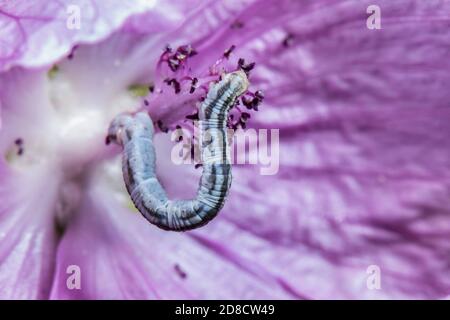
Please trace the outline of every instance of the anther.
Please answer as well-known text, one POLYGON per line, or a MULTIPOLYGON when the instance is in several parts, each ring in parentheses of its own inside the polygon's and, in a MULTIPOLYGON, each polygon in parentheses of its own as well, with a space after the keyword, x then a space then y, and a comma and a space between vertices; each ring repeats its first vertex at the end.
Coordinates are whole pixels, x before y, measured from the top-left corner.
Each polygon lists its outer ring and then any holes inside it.
POLYGON ((179 82, 174 78, 170 79, 168 78, 164 80, 165 83, 169 85, 172 85, 174 88, 176 94, 177 94, 181 91, 181 87, 179 82))
POLYGON ((74 56, 74 54, 76 50, 78 47, 78 45, 75 45, 72 49, 68 56, 66 57, 70 60, 72 60, 74 56))
POLYGON ((14 143, 16 143, 14 144, 18 147, 17 154, 17 155, 21 156, 24 152, 23 143, 23 139, 21 138, 17 138, 14 143))
POLYGON ((239 29, 243 27, 244 25, 244 23, 238 20, 235 21, 230 25, 231 29, 239 29))
POLYGON ((288 47, 291 46, 294 40, 294 35, 289 33, 284 39, 282 43, 284 47, 288 47))
POLYGON ((224 54, 223 55, 224 57, 228 59, 229 57, 236 47, 235 45, 232 45, 229 49, 225 50, 224 54))
POLYGON ((178 264, 175 264, 174 269, 179 276, 183 279, 185 279, 187 276, 186 272, 184 272, 178 264))
POLYGON ((193 94, 195 91, 197 87, 198 80, 197 78, 193 78, 191 83, 190 92, 189 90, 190 94, 193 94))
POLYGON ((253 68, 254 68, 255 64, 254 62, 246 64, 244 59, 242 58, 241 57, 238 61, 238 67, 244 71, 248 76, 250 72, 253 68))
POLYGON ((163 132, 166 133, 170 130, 163 124, 162 120, 158 120, 157 123, 158 128, 163 132))
POLYGON ((186 119, 192 120, 194 121, 199 120, 199 115, 197 111, 195 114, 189 115, 186 116, 186 119))

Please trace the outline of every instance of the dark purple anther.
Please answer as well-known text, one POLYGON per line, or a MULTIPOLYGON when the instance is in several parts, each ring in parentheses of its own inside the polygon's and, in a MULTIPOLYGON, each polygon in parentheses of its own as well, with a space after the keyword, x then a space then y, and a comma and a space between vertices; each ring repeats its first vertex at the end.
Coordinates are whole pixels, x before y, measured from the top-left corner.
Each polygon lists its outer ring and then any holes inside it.
POLYGON ((264 99, 264 95, 262 91, 259 90, 254 93, 247 92, 249 93, 246 94, 250 96, 253 98, 249 98, 245 96, 241 98, 242 104, 247 107, 246 108, 251 110, 252 109, 256 111, 258 111, 258 107, 263 100, 264 99))
POLYGON ((68 56, 66 57, 70 60, 72 60, 74 56, 74 53, 78 47, 78 45, 75 45, 72 49, 68 56))
POLYGON ((167 54, 171 53, 172 51, 172 49, 170 45, 168 44, 167 44, 164 50, 164 53, 167 54))
POLYGON ((257 90, 255 93, 255 97, 259 99, 261 102, 264 98, 264 94, 261 90, 257 90))
POLYGON ((178 264, 175 264, 174 268, 177 274, 183 279, 185 279, 187 276, 186 272, 184 272, 178 264))
POLYGON ((197 169, 203 166, 201 165, 203 164, 199 163, 195 165, 195 169, 197 169))
MULTIPOLYGON (((179 142, 183 140, 183 132, 181 131, 181 135, 178 137, 177 142, 179 142)), ((176 125, 176 130, 179 131, 181 130, 181 127, 180 125, 176 125)))
POLYGON ((177 50, 178 53, 180 53, 185 56, 190 57, 191 57, 197 54, 197 51, 190 45, 182 45, 184 46, 180 46, 177 50))
POLYGON ((170 79, 166 79, 163 81, 169 85, 172 85, 174 88, 176 94, 177 94, 181 91, 181 87, 179 82, 174 78, 170 79))
POLYGON ((284 47, 288 47, 292 45, 294 39, 294 35, 292 34, 288 34, 285 38, 282 43, 284 47))
POLYGON ((23 143, 23 139, 21 138, 17 138, 14 142, 15 144, 18 148, 17 153, 19 156, 23 154, 24 152, 23 143))
POLYGON ((195 159, 195 148, 194 144, 191 144, 190 153, 191 159, 195 159))
POLYGON ((249 118, 250 118, 250 114, 246 112, 243 112, 241 115, 237 124, 238 125, 242 127, 242 129, 245 129, 246 127, 246 123, 249 118))
POLYGON ((254 98, 250 99, 244 96, 241 100, 242 100, 242 104, 248 109, 253 109, 253 99, 254 98))
POLYGON ((228 59, 230 55, 234 50, 237 47, 234 45, 232 45, 229 49, 225 50, 224 54, 223 54, 225 58, 227 58, 228 59))
POLYGON ((167 133, 169 130, 166 126, 165 127, 163 123, 160 119, 159 121, 158 119, 157 124, 158 127, 162 132, 167 133))
POLYGON ((235 21, 230 25, 231 29, 239 29, 243 27, 244 25, 244 23, 238 20, 235 21))
POLYGON ((246 111, 245 113, 244 111, 241 115, 241 120, 245 122, 252 116, 248 113, 246 111))
POLYGON ((199 116, 198 111, 197 113, 190 115, 186 116, 186 119, 192 120, 194 121, 199 120, 199 116))
POLYGON ((197 54, 197 51, 190 45, 185 45, 178 47, 176 51, 172 53, 173 50, 168 47, 167 46, 164 52, 161 56, 160 61, 167 61, 168 65, 173 72, 176 72, 183 64, 186 60, 188 58, 193 56, 197 54))
POLYGON ((149 105, 148 99, 147 101, 145 98, 144 103, 144 105, 147 106, 149 105))
POLYGON ((242 58, 241 57, 238 61, 238 67, 244 71, 248 76, 250 72, 253 68, 254 68, 255 64, 254 62, 246 64, 244 59, 242 58))
POLYGON ((190 92, 189 90, 190 94, 193 94, 194 93, 196 88, 197 88, 198 79, 197 78, 193 78, 191 83, 190 92))
POLYGON ((173 72, 177 71, 178 67, 179 69, 180 64, 179 60, 175 59, 169 59, 168 62, 168 64, 170 68, 173 72))

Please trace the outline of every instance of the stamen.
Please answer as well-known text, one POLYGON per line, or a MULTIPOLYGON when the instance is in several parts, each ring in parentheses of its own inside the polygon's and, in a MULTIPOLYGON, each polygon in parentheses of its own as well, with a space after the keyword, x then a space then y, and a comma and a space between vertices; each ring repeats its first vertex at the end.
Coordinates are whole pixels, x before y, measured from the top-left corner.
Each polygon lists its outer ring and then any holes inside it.
POLYGON ((23 143, 24 143, 22 138, 17 138, 14 142, 18 149, 17 150, 17 155, 21 156, 21 154, 22 156, 24 152, 23 143))
POLYGON ((174 267, 174 269, 179 276, 183 279, 187 278, 187 276, 186 272, 184 272, 178 264, 175 264, 174 267))
MULTIPOLYGON (((161 56, 157 66, 167 63, 168 67, 165 71, 160 73, 163 85, 159 84, 151 87, 154 93, 152 96, 144 100, 143 109, 151 105, 154 109, 164 101, 170 101, 172 92, 163 88, 167 85, 174 87, 174 93, 181 96, 177 99, 177 103, 188 105, 192 105, 197 101, 204 103, 206 96, 200 95, 198 89, 208 93, 211 84, 214 85, 223 80, 222 76, 227 73, 228 65, 227 61, 235 50, 236 46, 232 45, 224 51, 222 56, 208 69, 209 74, 193 75, 189 74, 192 70, 188 67, 187 62, 188 58, 198 53, 189 45, 183 45, 174 50, 167 46, 161 56), (194 95, 186 98, 185 94, 194 95), (183 68, 183 72, 180 72, 180 68, 183 68)), ((233 104, 230 104, 230 108, 226 124, 230 128, 245 127, 249 118, 246 114, 240 116, 243 112, 239 106, 241 103, 245 106, 247 110, 258 110, 258 106, 264 98, 261 90, 254 93, 248 92, 246 88, 243 93, 239 94, 240 98, 235 100, 233 104), (234 121, 230 113, 235 113, 234 121)), ((250 72, 255 66, 254 62, 247 63, 242 57, 238 61, 238 70, 242 70, 247 78, 250 72)), ((184 122, 191 131, 191 123, 199 120, 199 115, 197 111, 196 113, 186 115, 184 122)), ((161 122, 158 126, 162 132, 167 132, 173 124, 165 125, 161 122)))
POLYGON ((74 56, 75 51, 78 49, 78 45, 74 45, 71 51, 67 57, 69 60, 72 60, 74 56))
POLYGON ((187 115, 186 118, 187 119, 194 121, 200 120, 199 119, 199 114, 197 111, 196 113, 191 115, 187 115))
POLYGON ((169 129, 163 124, 162 120, 158 120, 157 123, 158 127, 162 132, 167 133, 168 133, 169 129))
POLYGON ((189 94, 193 94, 195 91, 197 87, 198 79, 199 78, 193 78, 192 80, 191 87, 189 92, 191 93, 189 94))
POLYGON ((18 138, 13 141, 13 142, 7 149, 4 155, 4 157, 7 163, 11 165, 17 164, 19 160, 24 154, 24 141, 22 138, 18 138))
POLYGON ((255 66, 255 62, 250 63, 246 64, 244 59, 243 58, 239 58, 238 63, 238 67, 244 71, 247 75, 248 76, 250 72, 254 67, 255 66))
POLYGON ((259 99, 261 102, 264 98, 264 94, 261 90, 257 90, 255 93, 255 97, 259 99))
POLYGON ((169 78, 165 79, 164 82, 170 86, 171 85, 173 86, 176 94, 180 93, 181 89, 180 83, 174 78, 169 79, 169 78))
POLYGON ((169 59, 168 64, 170 68, 173 72, 177 71, 180 65, 180 61, 177 59, 169 59))
POLYGON ((290 33, 289 33, 282 42, 282 44, 284 47, 288 47, 292 45, 294 40, 294 35, 290 33))
POLYGON ((252 109, 256 111, 258 111, 258 107, 263 100, 264 99, 264 95, 262 91, 259 90, 254 93, 249 92, 246 94, 252 98, 248 98, 245 96, 242 97, 241 100, 244 106, 251 110, 252 109))
POLYGON ((180 53, 182 53, 184 56, 191 57, 197 54, 197 51, 190 45, 182 45, 184 46, 180 46, 177 51, 180 53))
POLYGON ((188 58, 193 56, 197 54, 197 51, 190 45, 184 45, 179 47, 178 47, 176 51, 172 54, 173 51, 170 46, 166 46, 164 51, 160 58, 160 60, 158 63, 158 67, 162 62, 166 61, 169 67, 172 72, 176 72, 185 62, 188 58))
POLYGON ((239 29, 244 27, 244 23, 238 20, 237 20, 233 22, 230 26, 231 29, 239 29))
POLYGON ((245 113, 244 111, 241 115, 241 120, 245 122, 252 116, 248 113, 246 111, 245 113))
POLYGON ((181 142, 183 139, 183 133, 182 129, 180 125, 177 125, 176 127, 176 131, 177 131, 179 136, 177 142, 181 142))
POLYGON ((228 59, 236 47, 235 45, 232 45, 229 49, 225 50, 224 54, 223 54, 225 58, 227 58, 228 59))

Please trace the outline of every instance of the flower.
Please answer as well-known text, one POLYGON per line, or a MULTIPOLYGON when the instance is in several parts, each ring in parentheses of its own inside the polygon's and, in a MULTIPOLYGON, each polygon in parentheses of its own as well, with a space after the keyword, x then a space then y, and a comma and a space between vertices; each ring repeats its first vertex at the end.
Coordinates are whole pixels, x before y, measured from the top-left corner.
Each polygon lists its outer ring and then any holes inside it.
MULTIPOLYGON (((71 9, 56 1, 18 1, 0 2, 0 150, 3 155, 0 165, 0 297, 25 299, 182 298, 444 298, 450 296, 449 248, 450 169, 449 118, 449 1, 376 1, 381 11, 381 29, 367 29, 369 1, 142 1, 74 1, 71 9), (190 92, 193 76, 207 70, 221 57, 229 64, 256 62, 250 78, 253 87, 264 92, 264 101, 246 124, 253 128, 280 129, 280 167, 277 175, 261 176, 256 165, 235 165, 233 171, 234 178, 229 199, 219 216, 204 228, 181 234, 162 231, 147 223, 131 206, 123 185, 117 149, 103 143, 110 120, 120 112, 145 108, 164 130, 177 128, 195 108, 190 92), (176 82, 164 76, 178 71, 185 58, 170 61, 172 52, 163 55, 167 43, 175 49, 188 44, 198 53, 190 57, 185 72, 192 78, 178 87, 176 82), (80 287, 74 289, 67 284, 72 266, 80 268, 80 287), (380 271, 380 287, 374 289, 368 284, 370 270, 380 271), (145 92, 145 88, 165 86, 172 91, 162 94, 145 92), (162 53, 163 69, 157 68, 162 53)), ((192 196, 200 173, 192 166, 175 166, 170 159, 171 140, 168 134, 158 133, 155 138, 158 156, 158 174, 172 197, 192 196)))

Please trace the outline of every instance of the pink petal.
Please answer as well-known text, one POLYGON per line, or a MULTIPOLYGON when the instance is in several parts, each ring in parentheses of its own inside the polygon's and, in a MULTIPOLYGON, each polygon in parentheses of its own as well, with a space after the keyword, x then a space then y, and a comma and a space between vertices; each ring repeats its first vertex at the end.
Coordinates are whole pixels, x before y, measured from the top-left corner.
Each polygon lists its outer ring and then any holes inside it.
MULTIPOLYGON (((256 128, 280 128, 280 170, 277 176, 260 176, 256 166, 235 166, 233 187, 227 205, 217 219, 203 229, 188 235, 167 234, 149 225, 139 216, 131 216, 115 201, 111 201, 106 187, 91 187, 59 248, 57 271, 51 297, 56 298, 249 298, 285 297, 308 298, 446 298, 450 292, 448 259, 450 172, 448 90, 448 59, 449 31, 448 2, 378 1, 382 11, 382 30, 368 30, 365 26, 369 1, 253 2, 211 2, 189 13, 185 23, 160 38, 143 43, 136 64, 129 64, 133 71, 118 74, 119 86, 136 78, 143 53, 160 52, 162 42, 193 43, 200 52, 192 61, 193 70, 204 70, 232 44, 237 44, 234 58, 242 56, 258 64, 250 79, 253 85, 266 91, 266 101, 250 122, 256 128), (366 267, 376 264, 382 271, 382 290, 372 291, 366 287, 366 267), (82 273, 82 290, 69 290, 66 285, 67 267, 72 264, 80 265, 82 273), (243 29, 229 28, 237 20, 243 22, 243 29), (287 48, 283 42, 292 35, 287 48)), ((173 195, 184 195, 195 189, 199 172, 183 167, 173 171, 171 162, 163 161, 158 167, 163 181, 173 195), (185 181, 182 186, 173 181, 185 181)), ((45 60, 33 48, 31 57, 19 47, 12 45, 14 55, 3 60, 4 45, 0 53, 3 69, 15 65, 43 65, 64 54, 49 54, 45 45, 45 60)), ((114 51, 113 39, 128 38, 121 33, 99 45, 100 59, 95 59, 95 48, 85 49, 89 69, 114 51)), ((154 32, 154 25, 144 15, 130 19, 121 32, 154 32)), ((158 20, 163 25, 172 26, 171 14, 167 11, 167 19, 158 20)), ((96 92, 92 90, 87 100, 96 99, 96 92)), ((173 109, 181 121, 183 110, 173 109)), ((103 75, 105 69, 99 68, 94 73, 103 75)), ((173 27, 181 20, 176 13, 173 27)), ((90 77, 79 76, 78 84, 90 77)), ((164 159, 160 146, 157 156, 164 159)), ((71 45, 67 44, 63 50, 66 54, 71 45)))
MULTIPOLYGON (((268 274, 283 280, 298 296, 322 298, 438 298, 447 296, 450 290, 450 279, 446 253, 450 248, 446 240, 450 235, 449 209, 450 179, 449 111, 448 68, 449 23, 447 2, 381 2, 383 29, 367 30, 365 10, 370 2, 339 1, 327 6, 307 4, 300 10, 293 4, 290 12, 277 2, 249 5, 239 16, 244 18, 244 27, 236 31, 228 30, 233 17, 218 4, 197 14, 208 32, 217 32, 220 36, 208 37, 199 32, 199 55, 195 57, 199 64, 207 64, 204 54, 214 56, 232 44, 245 44, 234 54, 250 58, 258 64, 252 76, 252 84, 265 92, 267 98, 250 124, 257 128, 280 128, 280 172, 275 176, 259 176, 258 167, 235 166, 232 190, 226 206, 216 220, 199 232, 201 241, 224 253, 224 259, 258 261, 268 274), (367 269, 371 265, 379 266, 382 273, 382 291, 372 291, 366 287, 367 269), (294 34, 292 43, 287 47, 282 44, 289 34, 294 34), (222 15, 213 16, 216 8, 222 15)), ((176 170, 176 179, 195 189, 196 174, 176 170)), ((166 163, 162 178, 176 194, 181 187, 171 185, 170 165, 166 163)), ((196 25, 191 19, 186 25, 196 25)))
POLYGON ((57 179, 48 178, 51 173, 42 170, 23 174, 11 172, 3 161, 0 164, 0 295, 0 299, 43 299, 49 296, 55 260, 55 252, 57 239, 53 213, 56 196, 56 185, 57 179))
POLYGON ((80 210, 70 225, 58 249, 57 268, 51 298, 57 299, 165 299, 220 298, 224 299, 239 298, 280 298, 288 296, 277 283, 252 272, 233 262, 222 258, 219 253, 206 247, 187 234, 175 234, 162 231, 149 224, 136 212, 131 212, 112 196, 112 191, 105 185, 90 188, 80 210), (66 284, 68 277, 67 268, 72 265, 79 266, 81 273, 81 289, 69 289, 66 284))
POLYGON ((21 0, 11 2, 3 1, 0 5, 0 22, 2 26, 0 33, 0 71, 6 70, 16 65, 31 67, 47 65, 67 54, 76 43, 93 43, 106 37, 123 24, 127 18, 134 14, 138 14, 152 8, 157 2, 153 1, 146 2, 142 1, 126 2, 116 0, 107 2, 83 0, 67 5, 59 1, 36 1, 32 2, 21 0), (73 15, 73 8, 74 4, 79 10, 80 28, 68 28, 68 22, 73 15))
MULTIPOLYGON (((299 261, 305 256, 313 262, 291 264, 277 251, 279 265, 291 265, 285 272, 286 277, 299 285, 304 295, 322 298, 439 298, 449 294, 450 288, 449 266, 445 257, 450 248, 446 240, 450 235, 449 207, 450 176, 449 109, 449 92, 446 85, 450 80, 446 48, 450 44, 448 10, 448 3, 394 2, 379 2, 382 12, 383 30, 375 31, 365 29, 364 4, 339 3, 301 16, 286 30, 294 35, 294 43, 288 48, 283 48, 280 37, 276 32, 265 34, 269 40, 258 44, 254 59, 260 64, 255 70, 253 83, 262 87, 266 94, 265 102, 252 122, 256 127, 280 128, 280 172, 276 176, 255 178, 256 171, 235 169, 233 187, 226 216, 237 225, 277 244, 289 247, 297 252, 299 261), (370 291, 365 286, 367 266, 377 264, 382 272, 382 291, 370 291), (309 263, 315 268, 306 269, 309 263)), ((256 260, 251 250, 241 253, 256 260)))

